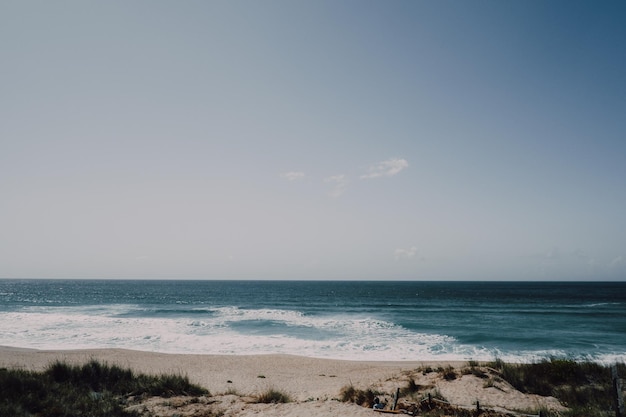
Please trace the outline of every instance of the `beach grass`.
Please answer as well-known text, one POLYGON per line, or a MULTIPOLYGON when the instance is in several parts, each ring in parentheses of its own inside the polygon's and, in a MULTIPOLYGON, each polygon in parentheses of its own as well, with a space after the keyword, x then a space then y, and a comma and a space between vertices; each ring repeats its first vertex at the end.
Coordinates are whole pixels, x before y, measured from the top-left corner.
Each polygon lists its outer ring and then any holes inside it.
MULTIPOLYGON (((590 361, 579 361, 563 358, 548 358, 535 363, 523 364, 512 364, 497 360, 489 364, 501 373, 502 378, 518 390, 524 393, 555 397, 565 406, 570 409, 569 416, 605 416, 607 410, 612 410, 615 400, 612 383, 611 367, 590 361)), ((626 375, 626 364, 616 364, 619 375, 626 375)))
POLYGON ((270 404, 271 403, 288 403, 292 401, 290 396, 278 390, 274 389, 270 389, 258 395, 257 400, 260 403, 270 404))
POLYGON ((368 407, 371 407, 374 403, 374 399, 381 394, 380 392, 372 389, 368 389, 364 390, 355 388, 353 385, 349 385, 342 388, 340 394, 340 400, 346 402, 350 402, 368 407))
MULTIPOLYGON (((535 394, 554 397, 548 402, 519 402, 515 405, 507 403, 506 409, 512 406, 512 411, 549 417, 602 417, 614 415, 611 367, 590 361, 582 362, 561 358, 549 358, 535 363, 523 364, 512 364, 497 360, 486 363, 472 362, 466 365, 408 368, 400 374, 382 379, 358 379, 341 389, 339 384, 329 396, 339 394, 337 399, 370 408, 376 397, 390 406, 399 392, 398 408, 425 416, 453 415, 464 416, 476 410, 477 403, 472 407, 472 402, 460 399, 458 404, 450 404, 441 394, 439 383, 450 386, 472 382, 484 388, 494 388, 504 393, 509 391, 511 386, 525 394, 535 394), (568 409, 561 408, 555 398, 568 409)), ((163 411, 154 411, 162 404, 171 402, 171 412, 181 415, 219 415, 221 408, 209 404, 225 404, 218 398, 208 398, 208 391, 191 383, 186 376, 165 374, 147 375, 85 357, 82 365, 73 365, 60 361, 51 362, 44 368, 0 368, 0 416, 30 417, 35 416, 67 417, 82 416, 114 416, 165 415, 163 411), (190 414, 181 414, 182 403, 197 406, 190 414)), ((250 390, 262 373, 251 369, 248 382, 233 387, 232 369, 228 368, 228 394, 254 399, 245 404, 261 403, 274 404, 300 401, 289 389, 290 385, 281 383, 259 394, 255 389, 250 390)), ((202 380, 215 392, 216 388, 209 384, 218 376, 208 373, 202 380)), ((626 376, 626 365, 618 364, 619 376, 626 376)), ((489 403, 481 401, 481 410, 489 410, 489 403)), ((489 411, 486 415, 493 416, 508 415, 489 411)), ((316 367, 311 375, 322 376, 316 367)))
POLYGON ((20 417, 43 415, 53 417, 63 417, 86 416, 101 417, 114 415, 119 416, 136 416, 136 413, 125 411, 124 404, 130 397, 143 396, 208 395, 207 390, 190 383, 187 377, 176 375, 164 375, 154 376, 134 373, 130 370, 92 360, 81 366, 71 365, 61 362, 55 362, 42 372, 14 369, 0 369, 0 415, 20 417))

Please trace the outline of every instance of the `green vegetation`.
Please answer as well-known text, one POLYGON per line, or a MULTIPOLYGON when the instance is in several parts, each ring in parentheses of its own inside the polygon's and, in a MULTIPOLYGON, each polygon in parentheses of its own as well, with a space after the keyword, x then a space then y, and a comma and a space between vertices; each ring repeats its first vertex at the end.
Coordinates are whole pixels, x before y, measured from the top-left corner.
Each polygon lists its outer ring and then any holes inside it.
MULTIPOLYGON (((498 360, 489 365, 501 372, 501 377, 521 392, 555 397, 565 406, 572 410, 566 415, 573 416, 604 416, 613 409, 613 399, 611 372, 610 367, 593 362, 578 362, 570 359, 553 358, 530 364, 507 364, 498 360)), ((618 364, 618 371, 620 375, 626 375, 626 364, 618 364)))
POLYGON ((286 403, 291 402, 291 398, 288 395, 274 389, 271 389, 263 393, 256 398, 259 403, 267 403, 265 404, 274 403, 286 403))
POLYGON ((0 369, 0 416, 28 417, 35 416, 60 417, 89 416, 93 417, 118 416, 137 416, 138 414, 125 411, 123 406, 129 397, 146 395, 150 396, 201 395, 209 393, 204 389, 191 384, 187 377, 170 375, 152 376, 141 374, 136 375, 130 370, 93 361, 81 366, 75 366, 60 362, 55 362, 42 372, 0 369))

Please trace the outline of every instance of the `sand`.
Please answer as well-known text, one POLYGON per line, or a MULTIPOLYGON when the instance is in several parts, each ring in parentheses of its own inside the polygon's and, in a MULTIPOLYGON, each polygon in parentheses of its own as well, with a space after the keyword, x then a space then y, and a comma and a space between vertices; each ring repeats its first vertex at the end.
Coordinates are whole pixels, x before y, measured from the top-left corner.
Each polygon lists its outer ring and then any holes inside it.
POLYGON ((503 381, 486 384, 485 380, 471 375, 463 375, 452 381, 447 381, 437 372, 422 372, 427 367, 453 366, 459 369, 467 364, 462 363, 390 362, 373 362, 334 360, 282 355, 255 355, 249 356, 221 355, 168 354, 117 349, 47 351, 0 347, 0 368, 17 368, 43 371, 51 362, 58 360, 79 365, 93 359, 150 374, 172 373, 188 376, 191 381, 208 389, 212 395, 192 402, 189 398, 164 399, 156 398, 144 401, 139 407, 145 407, 158 415, 172 415, 172 410, 181 415, 202 415, 204 409, 218 410, 225 416, 243 417, 256 415, 279 416, 299 416, 306 415, 315 417, 377 415, 371 409, 338 401, 342 388, 351 385, 358 389, 373 389, 388 394, 383 398, 390 403, 396 388, 404 388, 410 379, 433 392, 438 392, 451 403, 472 408, 479 400, 482 408, 531 412, 540 408, 563 409, 555 398, 521 394, 503 381), (271 389, 278 390, 289 395, 295 401, 285 404, 254 404, 254 397, 271 389))

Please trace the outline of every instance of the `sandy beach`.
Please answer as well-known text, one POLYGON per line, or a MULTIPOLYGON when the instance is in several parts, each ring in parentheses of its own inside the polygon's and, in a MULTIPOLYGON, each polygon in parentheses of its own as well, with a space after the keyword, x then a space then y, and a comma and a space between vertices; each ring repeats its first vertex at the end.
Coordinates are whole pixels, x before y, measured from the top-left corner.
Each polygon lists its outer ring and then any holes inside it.
POLYGON ((50 363, 58 360, 73 364, 82 364, 93 359, 150 374, 177 374, 189 376, 190 381, 209 389, 210 396, 192 404, 186 398, 170 399, 153 398, 141 405, 158 414, 167 415, 173 406, 182 415, 197 415, 208 408, 217 409, 224 415, 241 416, 262 415, 285 416, 312 415, 320 417, 348 414, 356 416, 373 414, 370 409, 337 400, 343 387, 352 386, 358 389, 374 389, 385 394, 383 400, 390 401, 395 390, 406 386, 409 379, 440 394, 453 404, 471 407, 479 400, 481 406, 497 410, 531 411, 541 408, 563 409, 555 398, 522 394, 503 382, 486 386, 485 381, 469 374, 448 382, 436 372, 424 373, 426 367, 452 366, 458 369, 468 364, 461 363, 391 362, 373 362, 333 360, 284 355, 211 355, 167 354, 116 349, 47 351, 0 347, 0 368, 17 368, 43 371, 50 363), (255 404, 252 398, 271 389, 287 393, 293 401, 286 404, 255 404))
POLYGON ((174 373, 188 376, 192 382, 207 388, 213 394, 237 391, 242 395, 253 396, 272 388, 286 392, 293 398, 299 401, 311 399, 328 399, 337 396, 341 388, 351 384, 358 388, 368 388, 372 383, 385 380, 421 365, 417 362, 372 362, 342 361, 282 355, 257 355, 253 356, 217 355, 167 354, 116 349, 51 351, 17 349, 0 347, 0 367, 8 367, 41 370, 54 361, 59 360, 74 364, 81 364, 94 359, 132 369, 136 371, 151 374, 174 373))

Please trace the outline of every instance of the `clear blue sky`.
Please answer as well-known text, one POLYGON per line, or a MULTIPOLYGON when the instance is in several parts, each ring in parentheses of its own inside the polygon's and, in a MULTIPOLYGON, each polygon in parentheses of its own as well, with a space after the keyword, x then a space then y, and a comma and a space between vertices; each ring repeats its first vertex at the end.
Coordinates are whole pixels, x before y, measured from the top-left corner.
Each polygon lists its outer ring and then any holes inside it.
POLYGON ((284 1, 3 1, 0 5, 0 277, 103 278, 303 279, 413 279, 626 280, 626 2, 615 1, 284 1))

